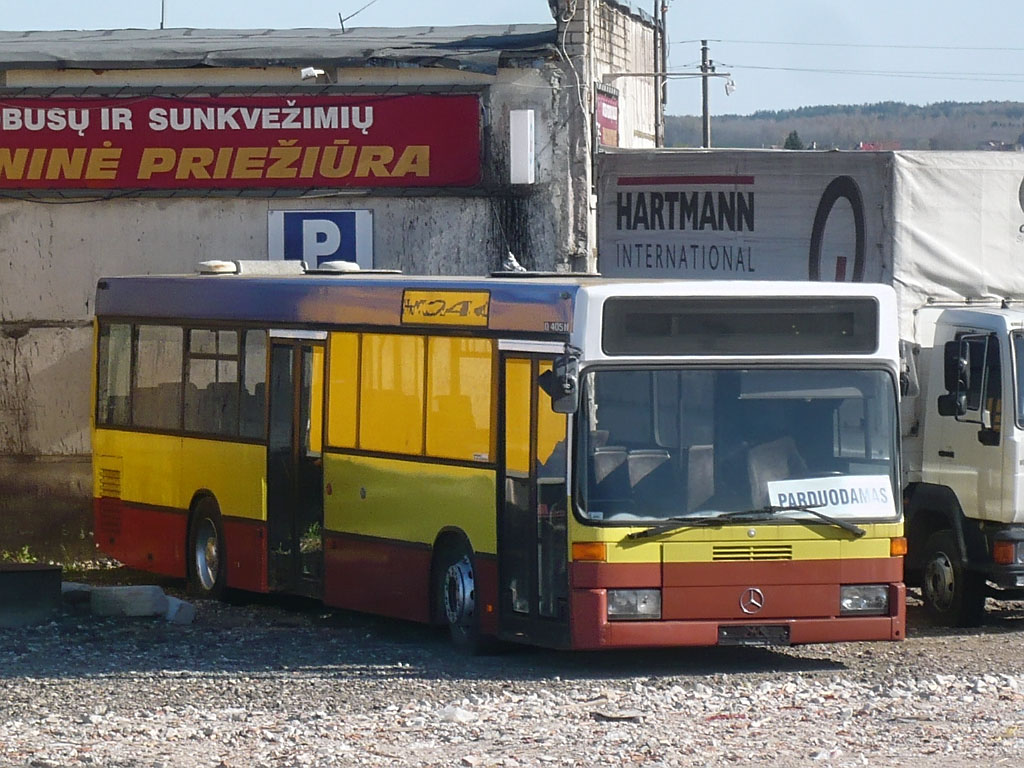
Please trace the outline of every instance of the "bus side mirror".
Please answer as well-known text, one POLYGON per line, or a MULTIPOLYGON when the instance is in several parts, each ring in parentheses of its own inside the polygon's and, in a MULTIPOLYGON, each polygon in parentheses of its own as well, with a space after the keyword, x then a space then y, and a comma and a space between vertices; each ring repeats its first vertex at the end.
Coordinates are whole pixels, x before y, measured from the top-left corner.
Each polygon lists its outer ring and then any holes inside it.
POLYGON ((947 393, 938 397, 938 411, 940 415, 960 417, 966 413, 966 394, 970 384, 970 349, 968 343, 962 339, 944 343, 944 383, 947 393))
POLYGON ((551 408, 554 413, 569 414, 575 413, 578 407, 578 358, 568 354, 555 361, 552 369, 541 374, 538 378, 538 384, 551 399, 551 408))

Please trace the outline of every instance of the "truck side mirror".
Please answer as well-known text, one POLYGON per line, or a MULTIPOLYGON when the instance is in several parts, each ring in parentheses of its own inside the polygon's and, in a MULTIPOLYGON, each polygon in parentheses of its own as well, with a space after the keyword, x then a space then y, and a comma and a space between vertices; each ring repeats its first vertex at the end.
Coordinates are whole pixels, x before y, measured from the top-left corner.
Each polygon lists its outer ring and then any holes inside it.
POLYGON ((970 349, 968 343, 963 340, 955 340, 944 343, 944 381, 945 389, 950 393, 965 392, 969 389, 970 369, 970 349))
POLYGON ((938 412, 940 416, 951 416, 958 417, 966 414, 966 393, 948 393, 937 397, 937 404, 938 412))
POLYGON ((965 340, 955 340, 944 343, 944 384, 948 394, 940 395, 937 402, 938 411, 941 416, 949 416, 960 417, 966 413, 966 395, 970 382, 970 348, 965 340))

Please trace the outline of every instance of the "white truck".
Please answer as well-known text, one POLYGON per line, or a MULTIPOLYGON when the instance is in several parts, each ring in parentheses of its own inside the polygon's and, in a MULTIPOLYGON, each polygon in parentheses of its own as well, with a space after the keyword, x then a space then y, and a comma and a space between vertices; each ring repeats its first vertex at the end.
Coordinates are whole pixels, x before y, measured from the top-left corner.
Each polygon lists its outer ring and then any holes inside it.
POLYGON ((867 152, 747 150, 614 150, 599 155, 599 271, 608 276, 882 282, 897 290, 903 355, 902 452, 908 586, 919 586, 926 610, 939 623, 965 627, 983 621, 986 597, 1024 598, 1024 152, 867 152))

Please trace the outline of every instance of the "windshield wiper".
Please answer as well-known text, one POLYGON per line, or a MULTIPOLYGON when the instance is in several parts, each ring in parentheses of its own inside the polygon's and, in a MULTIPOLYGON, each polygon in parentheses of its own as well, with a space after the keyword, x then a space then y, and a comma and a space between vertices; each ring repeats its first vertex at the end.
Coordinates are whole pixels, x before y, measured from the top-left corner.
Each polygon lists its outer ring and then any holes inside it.
POLYGON ((833 517, 822 512, 815 506, 796 505, 790 506, 774 506, 768 505, 762 509, 768 513, 773 514, 781 512, 794 511, 806 512, 820 519, 825 522, 843 529, 851 533, 857 538, 863 537, 866 533, 866 530, 855 524, 843 519, 833 517))
POLYGON ((676 531, 688 527, 706 527, 719 525, 726 521, 746 521, 763 520, 772 516, 759 508, 754 510, 738 510, 707 515, 687 517, 671 517, 656 525, 646 529, 627 534, 626 539, 640 539, 652 537, 676 531))
POLYGON ((626 538, 632 540, 647 538, 670 533, 686 527, 708 527, 726 522, 749 521, 761 521, 769 519, 782 512, 797 511, 809 513, 823 521, 847 531, 859 538, 866 534, 866 530, 850 522, 827 515, 815 507, 799 505, 789 506, 777 506, 767 505, 762 508, 724 512, 714 515, 688 518, 682 517, 669 518, 664 522, 646 529, 628 534, 626 538))

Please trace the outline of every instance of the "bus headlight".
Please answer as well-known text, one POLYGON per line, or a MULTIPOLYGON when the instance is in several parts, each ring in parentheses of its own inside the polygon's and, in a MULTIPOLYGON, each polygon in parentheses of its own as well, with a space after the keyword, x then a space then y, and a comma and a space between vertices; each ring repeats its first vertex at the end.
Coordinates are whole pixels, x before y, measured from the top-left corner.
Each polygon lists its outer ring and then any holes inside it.
POLYGON ((608 589, 607 594, 607 616, 609 620, 648 620, 661 619, 661 592, 657 589, 638 589, 634 590, 620 589, 608 589))
POLYGON ((869 584, 867 585, 846 585, 840 587, 840 603, 841 615, 883 615, 889 612, 889 586, 883 584, 879 585, 869 584))

